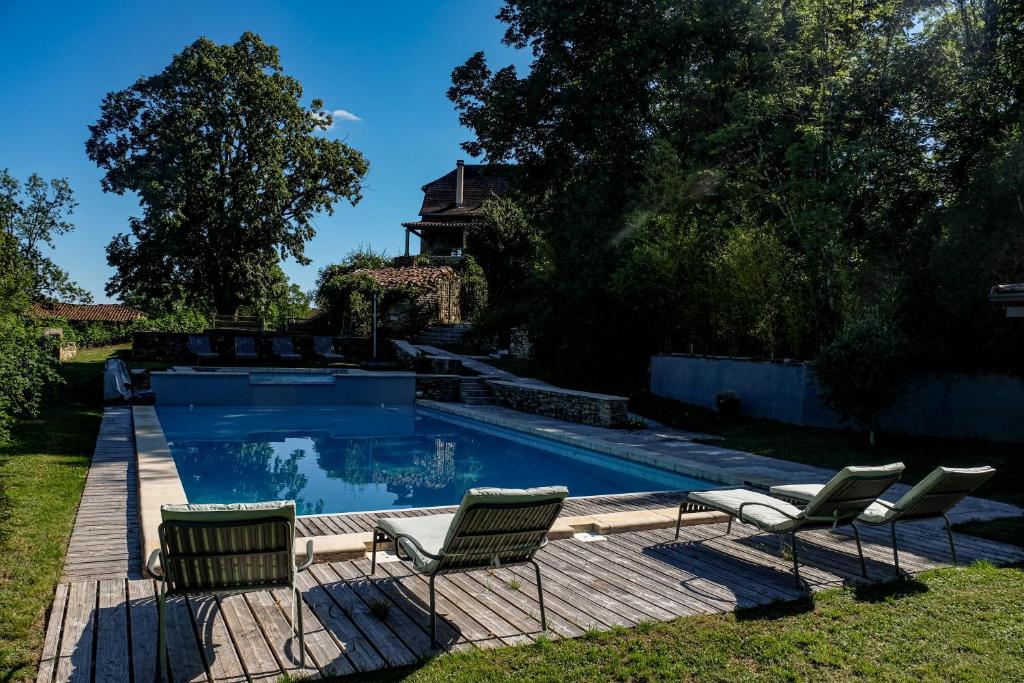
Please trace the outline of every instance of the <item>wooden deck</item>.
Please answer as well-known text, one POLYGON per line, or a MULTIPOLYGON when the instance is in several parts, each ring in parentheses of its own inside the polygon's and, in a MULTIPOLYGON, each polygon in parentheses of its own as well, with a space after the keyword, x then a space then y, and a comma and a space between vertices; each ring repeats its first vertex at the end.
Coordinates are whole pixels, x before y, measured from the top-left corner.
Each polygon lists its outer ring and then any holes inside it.
MULTIPOLYGON (((170 674, 174 681, 273 681, 284 675, 346 674, 414 664, 429 653, 426 581, 398 561, 380 563, 376 577, 368 578, 369 562, 361 561, 317 564, 300 576, 306 632, 307 669, 300 668, 290 622, 290 595, 284 591, 169 600, 170 674), (373 616, 385 604, 386 619, 373 616)), ((611 535, 602 541, 556 540, 540 553, 551 639, 576 637, 591 629, 601 630, 704 613, 723 612, 801 597, 793 584, 789 560, 782 558, 779 539, 738 524, 727 538, 724 524, 687 527, 678 543, 669 529, 611 535)), ((156 585, 151 580, 120 578, 78 580, 58 585, 40 667, 38 681, 152 681, 156 664, 156 585)), ((529 566, 447 575, 438 579, 439 638, 445 650, 498 647, 532 642, 540 636, 534 576, 529 566)), ((800 537, 801 574, 812 590, 860 580, 856 550, 848 530, 807 532, 800 537)), ((949 562, 944 532, 926 523, 901 527, 901 567, 913 574, 949 562)), ((959 534, 958 547, 963 563, 983 558, 999 563, 1024 562, 1024 550, 959 534)), ((865 530, 865 552, 871 577, 887 579, 893 574, 886 530, 865 530)))
POLYGON ((108 407, 105 411, 65 560, 64 581, 87 579, 141 578, 142 554, 139 525, 135 444, 130 407, 108 407))

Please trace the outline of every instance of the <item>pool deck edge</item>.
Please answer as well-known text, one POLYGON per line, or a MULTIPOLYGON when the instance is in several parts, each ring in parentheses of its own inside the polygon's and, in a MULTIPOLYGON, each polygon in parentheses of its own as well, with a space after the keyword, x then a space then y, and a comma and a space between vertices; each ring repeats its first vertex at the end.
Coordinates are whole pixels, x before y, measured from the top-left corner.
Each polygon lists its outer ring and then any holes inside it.
POLYGON ((140 526, 143 549, 142 563, 144 572, 147 560, 153 551, 160 549, 159 532, 161 517, 160 506, 166 504, 187 504, 187 498, 165 436, 153 406, 132 406, 136 448, 140 526))

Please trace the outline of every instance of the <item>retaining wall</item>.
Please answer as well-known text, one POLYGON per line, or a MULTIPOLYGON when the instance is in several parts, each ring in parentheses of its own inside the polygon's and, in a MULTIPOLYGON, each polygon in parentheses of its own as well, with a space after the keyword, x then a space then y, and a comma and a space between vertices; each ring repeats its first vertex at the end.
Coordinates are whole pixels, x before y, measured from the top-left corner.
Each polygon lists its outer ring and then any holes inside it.
POLYGON ((624 397, 571 390, 545 385, 537 385, 513 381, 484 379, 485 384, 499 404, 520 411, 586 424, 605 427, 622 425, 628 421, 627 406, 628 400, 624 397))
MULTIPOLYGON (((678 354, 651 357, 651 391, 656 395, 715 410, 715 395, 722 391, 734 391, 740 399, 742 415, 800 425, 829 428, 849 426, 832 411, 822 406, 812 363, 765 361, 737 358, 678 354)), ((899 401, 881 417, 881 431, 900 434, 952 438, 977 438, 995 441, 1024 441, 1024 378, 992 374, 914 373, 906 379, 905 392, 899 401)))

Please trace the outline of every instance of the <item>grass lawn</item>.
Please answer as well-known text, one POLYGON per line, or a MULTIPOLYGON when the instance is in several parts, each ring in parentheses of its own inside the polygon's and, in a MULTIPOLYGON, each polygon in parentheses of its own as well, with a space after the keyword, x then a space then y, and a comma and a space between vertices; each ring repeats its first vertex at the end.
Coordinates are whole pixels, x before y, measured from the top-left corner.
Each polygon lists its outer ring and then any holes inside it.
POLYGON ((492 651, 473 651, 442 656, 413 669, 368 677, 364 680, 453 681, 669 681, 692 680, 725 681, 844 681, 854 679, 898 681, 1003 681, 1024 680, 1024 571, 981 564, 969 568, 936 570, 922 575, 919 580, 823 591, 809 599, 729 614, 683 618, 669 623, 646 624, 634 629, 588 634, 581 639, 551 642, 492 651))
POLYGON ((58 387, 38 418, 21 421, 14 430, 14 443, 0 450, 0 681, 19 681, 33 679, 42 642, 45 616, 61 574, 63 561, 101 418, 102 378, 103 362, 116 348, 84 349, 74 361, 63 366, 62 373, 68 383, 58 387))

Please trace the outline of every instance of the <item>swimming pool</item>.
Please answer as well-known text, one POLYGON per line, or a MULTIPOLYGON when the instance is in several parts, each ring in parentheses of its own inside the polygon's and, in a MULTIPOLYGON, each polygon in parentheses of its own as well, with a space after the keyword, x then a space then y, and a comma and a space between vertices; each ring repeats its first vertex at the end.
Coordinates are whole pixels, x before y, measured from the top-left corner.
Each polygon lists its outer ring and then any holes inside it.
POLYGON ((262 408, 157 406, 157 413, 189 503, 233 503, 289 498, 297 501, 300 515, 409 508, 458 504, 466 489, 476 486, 522 487, 565 484, 573 496, 668 490, 700 490, 715 486, 708 482, 619 458, 480 423, 407 406, 338 406, 262 408))

